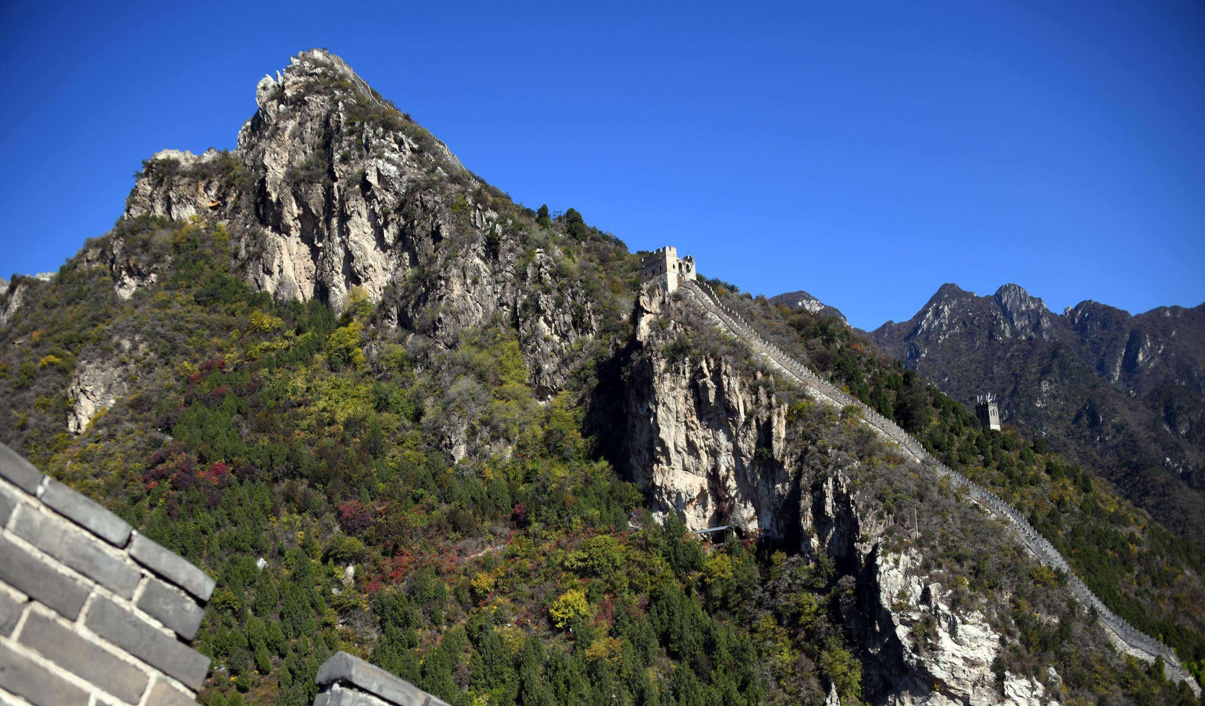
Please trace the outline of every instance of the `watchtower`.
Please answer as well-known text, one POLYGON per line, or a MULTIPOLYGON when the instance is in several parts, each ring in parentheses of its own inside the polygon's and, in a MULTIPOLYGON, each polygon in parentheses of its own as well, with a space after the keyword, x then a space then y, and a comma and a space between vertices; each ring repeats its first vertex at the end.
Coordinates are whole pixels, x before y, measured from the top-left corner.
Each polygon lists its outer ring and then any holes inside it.
POLYGON ((690 256, 679 258, 675 246, 665 246, 642 258, 640 266, 641 283, 656 282, 672 293, 678 289, 682 281, 696 279, 696 271, 694 258, 690 256))
POLYGON ((997 399, 992 393, 976 396, 976 405, 975 409, 976 415, 982 427, 998 431, 1001 430, 1000 417, 998 408, 997 399))

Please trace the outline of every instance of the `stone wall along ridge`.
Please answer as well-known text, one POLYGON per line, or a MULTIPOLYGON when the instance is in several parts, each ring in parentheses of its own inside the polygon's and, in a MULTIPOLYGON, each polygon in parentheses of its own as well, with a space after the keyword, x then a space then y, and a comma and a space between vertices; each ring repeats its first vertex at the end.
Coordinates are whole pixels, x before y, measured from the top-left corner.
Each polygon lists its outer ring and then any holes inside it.
POLYGON ((855 407, 867 425, 905 450, 917 461, 930 468, 995 516, 1005 520, 1028 551, 1043 564, 1068 574, 1068 587, 1074 597, 1097 614, 1111 640, 1120 651, 1151 663, 1162 656, 1167 676, 1188 684, 1196 696, 1200 696, 1200 687, 1170 648, 1138 630, 1103 604, 1076 574, 1061 554, 1017 511, 992 492, 945 465, 929 453, 923 445, 900 427, 856 398, 841 390, 789 356, 777 346, 761 337, 741 316, 725 305, 706 283, 695 280, 683 283, 682 291, 686 292, 728 332, 768 359, 778 368, 813 393, 840 407, 855 407))
POLYGON ((215 581, 196 567, 142 535, 114 513, 45 474, 6 446, 0 443, 0 702, 53 706, 127 705, 134 706, 181 706, 192 703, 208 672, 211 660, 191 648, 215 581))

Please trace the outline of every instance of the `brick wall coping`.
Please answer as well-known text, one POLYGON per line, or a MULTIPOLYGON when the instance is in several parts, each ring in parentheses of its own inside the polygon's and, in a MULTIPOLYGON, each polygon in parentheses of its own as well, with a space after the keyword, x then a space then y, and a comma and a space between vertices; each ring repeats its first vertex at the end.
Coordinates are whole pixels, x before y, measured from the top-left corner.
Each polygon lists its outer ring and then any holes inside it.
POLYGON ((383 703, 395 706, 448 706, 445 702, 419 689, 408 682, 378 667, 345 652, 338 652, 319 668, 316 681, 321 690, 314 702, 314 706, 355 706, 383 703), (366 700, 365 695, 377 698, 366 700))

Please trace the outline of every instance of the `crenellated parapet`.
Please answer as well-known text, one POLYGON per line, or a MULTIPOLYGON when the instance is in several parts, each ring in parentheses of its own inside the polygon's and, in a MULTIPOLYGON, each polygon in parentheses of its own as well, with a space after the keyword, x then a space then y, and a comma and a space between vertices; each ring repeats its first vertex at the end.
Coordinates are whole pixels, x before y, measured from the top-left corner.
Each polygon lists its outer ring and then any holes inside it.
POLYGON ((997 399, 992 393, 976 396, 975 414, 983 428, 997 431, 1001 430, 1001 424, 998 404, 997 399))

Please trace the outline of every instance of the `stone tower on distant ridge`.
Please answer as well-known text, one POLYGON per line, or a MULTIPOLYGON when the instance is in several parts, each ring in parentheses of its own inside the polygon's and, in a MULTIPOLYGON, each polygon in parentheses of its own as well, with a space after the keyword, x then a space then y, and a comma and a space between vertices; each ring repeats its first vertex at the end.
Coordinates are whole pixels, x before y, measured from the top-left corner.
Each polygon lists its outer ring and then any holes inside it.
POLYGON ((696 280, 695 262, 693 256, 678 257, 675 246, 665 246, 642 258, 640 266, 641 283, 656 282, 667 289, 671 293, 677 290, 683 280, 696 280))
POLYGON ((998 408, 997 399, 992 393, 976 396, 976 405, 975 409, 977 418, 984 428, 1000 431, 1001 429, 1000 417, 998 408))

